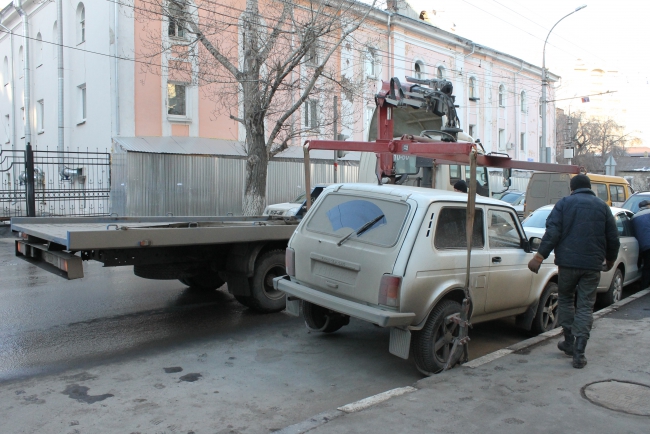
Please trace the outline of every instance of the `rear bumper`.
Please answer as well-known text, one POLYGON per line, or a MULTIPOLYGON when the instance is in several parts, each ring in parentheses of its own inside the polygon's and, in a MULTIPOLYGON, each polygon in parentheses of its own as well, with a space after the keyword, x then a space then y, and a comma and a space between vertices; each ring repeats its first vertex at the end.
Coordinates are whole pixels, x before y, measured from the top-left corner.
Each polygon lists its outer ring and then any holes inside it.
POLYGON ((405 313, 386 311, 321 292, 295 282, 291 281, 288 276, 283 276, 274 279, 274 289, 283 291, 289 295, 355 318, 361 319, 378 325, 382 327, 401 327, 410 325, 415 317, 415 313, 405 313))

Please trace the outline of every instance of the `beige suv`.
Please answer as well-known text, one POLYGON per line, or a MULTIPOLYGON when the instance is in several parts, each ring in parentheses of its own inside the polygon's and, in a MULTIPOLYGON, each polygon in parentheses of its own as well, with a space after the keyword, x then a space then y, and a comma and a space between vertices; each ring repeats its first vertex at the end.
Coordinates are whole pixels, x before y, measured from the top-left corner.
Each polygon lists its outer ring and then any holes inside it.
MULTIPOLYGON (((287 311, 298 316, 301 305, 305 322, 310 329, 327 333, 333 332, 348 324, 350 316, 390 329, 390 352, 406 360, 412 350, 418 370, 426 374, 440 372, 450 358, 453 365, 461 355, 459 351, 450 354, 453 337, 458 335, 458 327, 451 317, 460 312, 465 278, 466 261, 465 222, 467 194, 396 185, 338 184, 326 189, 297 228, 289 242, 286 257, 287 276, 275 279, 274 287, 287 293, 287 311)), ((473 240, 470 287, 472 298, 471 323, 516 315, 518 324, 535 332, 541 332, 555 328, 557 321, 557 271, 552 259, 546 261, 537 275, 526 269, 532 253, 514 209, 503 202, 478 196, 473 240)))

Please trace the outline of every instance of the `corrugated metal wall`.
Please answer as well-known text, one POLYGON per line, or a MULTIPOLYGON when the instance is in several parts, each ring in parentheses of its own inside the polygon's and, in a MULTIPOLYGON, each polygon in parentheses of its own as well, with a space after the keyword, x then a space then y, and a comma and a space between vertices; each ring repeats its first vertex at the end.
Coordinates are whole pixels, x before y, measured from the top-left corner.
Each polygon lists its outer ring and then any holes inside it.
MULTIPOLYGON (((111 201, 111 212, 132 216, 160 216, 165 214, 206 216, 213 215, 241 214, 245 171, 245 159, 238 157, 127 152, 116 148, 113 157, 111 201)), ((269 162, 267 189, 267 204, 289 202, 304 190, 304 167, 303 160, 280 159, 269 162)), ((312 160, 312 183, 333 183, 333 160, 312 160)), ((358 162, 339 162, 338 182, 356 182, 358 177, 358 162)))

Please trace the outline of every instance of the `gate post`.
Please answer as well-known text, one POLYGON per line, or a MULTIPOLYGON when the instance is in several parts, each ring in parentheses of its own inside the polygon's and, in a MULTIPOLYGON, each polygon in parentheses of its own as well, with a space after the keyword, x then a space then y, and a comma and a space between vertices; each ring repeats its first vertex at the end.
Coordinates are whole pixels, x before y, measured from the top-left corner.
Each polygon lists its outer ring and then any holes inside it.
POLYGON ((36 217, 35 200, 35 191, 34 168, 34 156, 31 144, 27 142, 26 149, 26 158, 25 162, 26 168, 25 167, 26 181, 27 209, 27 217, 36 217))

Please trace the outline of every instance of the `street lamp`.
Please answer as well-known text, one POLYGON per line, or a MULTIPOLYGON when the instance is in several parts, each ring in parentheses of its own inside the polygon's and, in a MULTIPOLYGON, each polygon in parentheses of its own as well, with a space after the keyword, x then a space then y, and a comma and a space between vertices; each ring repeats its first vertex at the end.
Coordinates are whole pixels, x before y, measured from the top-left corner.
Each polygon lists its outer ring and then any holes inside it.
POLYGON ((545 40, 543 48, 542 78, 542 142, 544 155, 539 157, 542 162, 549 162, 546 155, 547 141, 547 124, 546 120, 547 96, 547 92, 546 90, 548 85, 545 64, 545 49, 548 38, 553 30, 561 21, 579 10, 583 9, 588 5, 582 5, 556 22, 549 32, 545 40))

